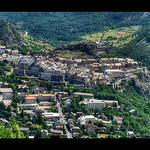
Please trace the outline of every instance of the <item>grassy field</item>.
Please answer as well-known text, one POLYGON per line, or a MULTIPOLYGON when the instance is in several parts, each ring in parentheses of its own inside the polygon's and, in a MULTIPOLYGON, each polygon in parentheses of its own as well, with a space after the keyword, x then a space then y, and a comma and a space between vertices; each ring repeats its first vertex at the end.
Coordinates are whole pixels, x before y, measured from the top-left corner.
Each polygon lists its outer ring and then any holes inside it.
POLYGON ((36 47, 36 48, 41 50, 42 51, 46 51, 47 52, 51 50, 53 50, 53 46, 51 46, 51 45, 47 43, 43 43, 43 41, 39 40, 35 40, 34 38, 29 35, 26 35, 21 32, 20 33, 23 39, 26 44, 32 47, 36 47))
POLYGON ((88 34, 84 36, 80 37, 84 40, 89 40, 93 41, 106 40, 109 44, 113 44, 115 46, 124 45, 122 44, 127 43, 129 42, 136 37, 136 36, 133 34, 141 28, 141 26, 131 26, 129 27, 124 27, 116 28, 112 30, 108 30, 103 32, 99 32, 92 34, 88 34))

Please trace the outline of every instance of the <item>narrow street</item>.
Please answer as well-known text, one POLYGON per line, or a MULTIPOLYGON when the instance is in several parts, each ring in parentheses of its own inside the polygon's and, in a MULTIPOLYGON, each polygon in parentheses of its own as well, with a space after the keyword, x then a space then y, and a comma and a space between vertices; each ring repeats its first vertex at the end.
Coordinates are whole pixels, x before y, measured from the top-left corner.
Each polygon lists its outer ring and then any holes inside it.
POLYGON ((59 112, 60 117, 60 121, 66 125, 64 126, 66 131, 66 134, 68 138, 73 138, 72 135, 67 128, 66 124, 67 126, 67 122, 63 115, 62 109, 60 105, 60 103, 57 99, 58 114, 59 112))

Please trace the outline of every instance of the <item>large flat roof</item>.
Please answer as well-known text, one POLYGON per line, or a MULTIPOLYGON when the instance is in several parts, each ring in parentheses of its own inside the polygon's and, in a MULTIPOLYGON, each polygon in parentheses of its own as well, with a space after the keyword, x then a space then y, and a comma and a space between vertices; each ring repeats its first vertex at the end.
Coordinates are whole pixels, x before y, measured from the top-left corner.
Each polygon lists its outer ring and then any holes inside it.
POLYGON ((9 92, 13 92, 12 88, 0 88, 0 92, 5 93, 9 92))

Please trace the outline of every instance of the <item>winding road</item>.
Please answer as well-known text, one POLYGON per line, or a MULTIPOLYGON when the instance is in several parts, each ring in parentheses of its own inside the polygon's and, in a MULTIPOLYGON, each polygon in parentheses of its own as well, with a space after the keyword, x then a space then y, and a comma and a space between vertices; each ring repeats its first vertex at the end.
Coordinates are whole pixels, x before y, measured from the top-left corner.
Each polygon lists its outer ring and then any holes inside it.
POLYGON ((60 118, 60 122, 64 123, 65 124, 64 128, 65 127, 67 137, 69 138, 73 138, 72 135, 67 128, 66 124, 67 126, 67 122, 65 118, 64 117, 61 106, 60 107, 60 103, 57 98, 57 103, 58 111, 60 118))

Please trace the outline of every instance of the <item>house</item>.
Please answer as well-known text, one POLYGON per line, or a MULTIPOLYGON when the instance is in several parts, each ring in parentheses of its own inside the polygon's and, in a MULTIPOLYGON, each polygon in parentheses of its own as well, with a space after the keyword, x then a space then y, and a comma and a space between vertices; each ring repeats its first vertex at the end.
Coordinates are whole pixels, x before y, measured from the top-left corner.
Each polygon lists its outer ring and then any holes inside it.
POLYGON ((63 126, 62 125, 58 125, 57 127, 56 125, 56 130, 60 130, 63 131, 63 126))
POLYGON ((63 135, 63 131, 51 129, 50 132, 51 132, 50 135, 53 136, 59 136, 59 137, 63 135))
POLYGON ((137 111, 134 109, 130 110, 129 112, 135 116, 137 116, 137 111))
POLYGON ((20 84, 22 85, 18 85, 18 92, 29 92, 29 87, 26 85, 20 84))
POLYGON ((81 131, 79 127, 77 126, 73 126, 71 130, 74 134, 76 132, 79 133, 81 131))
POLYGON ((127 137, 130 138, 137 138, 133 131, 127 131, 127 137))
POLYGON ((63 102, 65 106, 67 108, 69 108, 71 105, 71 99, 67 99, 63 102))
POLYGON ((110 77, 113 78, 117 77, 124 78, 125 76, 125 72, 121 70, 117 69, 108 69, 104 72, 110 77))
POLYGON ((0 54, 3 54, 5 51, 6 47, 4 46, 0 46, 0 54))
POLYGON ((19 51, 17 50, 12 50, 12 55, 18 55, 19 51))
POLYGON ((73 93, 73 96, 83 96, 85 98, 89 99, 94 98, 94 95, 91 93, 86 93, 77 92, 73 93))
POLYGON ((10 54, 11 54, 12 50, 13 49, 7 49, 6 48, 5 53, 10 54))
POLYGON ((87 132, 88 130, 89 134, 91 134, 95 133, 95 132, 98 127, 96 125, 92 124, 87 124, 87 132))
POLYGON ((60 119, 59 113, 47 112, 46 113, 42 113, 42 116, 48 121, 54 121, 54 122, 60 119))
POLYGON ((27 127, 21 127, 19 128, 21 132, 25 132, 25 133, 29 132, 29 128, 27 127))
POLYGON ((47 136, 48 134, 48 130, 42 129, 41 132, 41 136, 47 136))
POLYGON ((32 126, 32 122, 28 121, 26 124, 26 126, 32 126))
POLYGON ((3 100, 13 100, 13 92, 12 88, 0 88, 0 93, 2 94, 3 98, 3 100))
POLYGON ((28 115, 32 118, 37 115, 36 114, 34 111, 34 110, 24 110, 25 115, 26 114, 30 114, 28 115))
POLYGON ((36 94, 43 93, 45 91, 44 87, 42 87, 34 86, 32 89, 33 93, 36 94))
POLYGON ((122 123, 123 117, 119 117, 113 116, 113 120, 116 120, 119 126, 123 124, 122 123))
POLYGON ((18 68, 20 69, 29 70, 32 64, 35 62, 34 59, 26 57, 21 57, 19 61, 18 62, 18 68))

